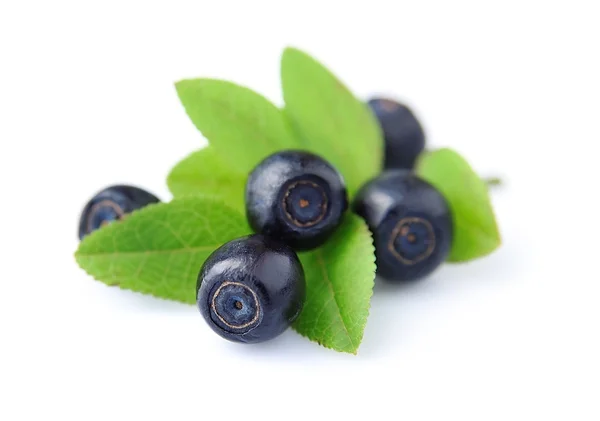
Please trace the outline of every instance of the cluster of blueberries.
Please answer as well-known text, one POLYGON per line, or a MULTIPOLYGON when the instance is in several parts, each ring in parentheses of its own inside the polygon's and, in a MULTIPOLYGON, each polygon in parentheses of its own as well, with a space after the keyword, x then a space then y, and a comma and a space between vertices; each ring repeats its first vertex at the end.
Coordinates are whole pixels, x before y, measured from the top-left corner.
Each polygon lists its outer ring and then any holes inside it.
MULTIPOLYGON (((212 329, 224 338, 237 342, 254 343, 272 339, 288 328, 301 312, 305 297, 305 280, 303 268, 296 252, 310 250, 322 245, 338 227, 349 204, 344 180, 337 170, 323 158, 305 151, 288 150, 278 152, 264 159, 250 174, 247 181, 245 201, 248 221, 256 234, 230 241, 213 252, 205 262, 199 274, 196 292, 198 308, 212 329)), ((411 172, 425 145, 425 137, 422 127, 410 109, 404 105, 386 98, 375 98, 367 102, 380 122, 385 139, 385 171, 360 189, 352 206, 354 212, 364 218, 373 234, 376 251, 377 274, 384 279, 400 282, 417 280, 429 274, 443 262, 449 253, 453 230, 450 209, 444 197, 431 185, 411 172)), ((107 223, 121 219, 134 210, 159 201, 154 195, 133 186, 113 186, 105 189, 92 198, 82 212, 79 230, 80 239, 107 223)))

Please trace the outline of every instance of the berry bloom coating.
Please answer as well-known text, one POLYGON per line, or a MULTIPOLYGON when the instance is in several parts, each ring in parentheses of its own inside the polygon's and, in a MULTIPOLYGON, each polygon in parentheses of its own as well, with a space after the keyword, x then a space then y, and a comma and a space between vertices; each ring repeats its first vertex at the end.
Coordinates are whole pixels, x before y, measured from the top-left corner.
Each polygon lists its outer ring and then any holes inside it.
POLYGON ((343 178, 332 165, 318 156, 307 152, 289 150, 276 153, 263 160, 250 174, 246 188, 246 212, 249 223, 255 231, 281 240, 298 250, 308 250, 322 245, 339 225, 348 206, 347 192, 343 178))
POLYGON ((355 212, 364 218, 373 234, 376 251, 377 273, 383 278, 394 281, 408 281, 420 279, 435 270, 448 256, 452 240, 453 228, 450 209, 444 197, 430 184, 406 170, 391 170, 384 173, 362 187, 357 196, 354 206, 355 212))
POLYGON ((197 305, 205 320, 214 331, 224 338, 234 342, 255 343, 266 341, 276 337, 286 330, 301 312, 305 297, 305 280, 303 268, 294 250, 280 242, 259 234, 255 234, 228 242, 211 254, 205 262, 199 274, 197 286, 197 305))
POLYGON ((376 116, 380 124, 385 140, 385 158, 384 165, 385 169, 411 169, 414 167, 416 160, 425 147, 425 135, 421 125, 411 110, 407 106, 390 99, 382 98, 374 98, 369 101, 368 104, 376 116))
POLYGON ((79 225, 79 231, 78 235, 80 240, 92 232, 113 221, 122 219, 126 215, 149 204, 161 202, 160 200, 152 194, 144 190, 137 187, 125 185, 114 185, 106 188, 96 194, 85 206, 81 214, 79 225))

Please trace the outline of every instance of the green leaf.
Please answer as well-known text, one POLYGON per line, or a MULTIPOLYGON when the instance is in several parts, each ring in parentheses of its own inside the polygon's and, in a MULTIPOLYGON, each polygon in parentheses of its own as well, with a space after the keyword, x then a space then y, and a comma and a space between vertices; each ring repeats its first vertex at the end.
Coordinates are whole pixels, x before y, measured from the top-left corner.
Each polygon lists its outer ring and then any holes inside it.
POLYGON ((418 175, 432 184, 442 193, 449 203, 453 215, 454 229, 453 242, 448 261, 453 262, 463 262, 475 259, 489 254, 495 250, 501 243, 500 235, 488 193, 488 188, 485 181, 480 178, 460 155, 451 149, 441 149, 424 153, 419 159, 416 170, 418 175))
POLYGON ((210 79, 194 79, 177 82, 176 89, 180 99, 188 115, 194 124, 221 156, 226 157, 229 166, 239 172, 247 173, 253 169, 255 165, 267 156, 279 150, 296 148, 300 145, 294 135, 282 111, 262 96, 247 88, 226 81, 210 79))
POLYGON ((356 354, 362 339, 369 311, 375 275, 374 249, 370 232, 363 220, 352 214, 348 214, 342 225, 325 245, 318 249, 300 255, 307 279, 307 294, 304 307, 299 317, 293 325, 294 329, 311 340, 334 350, 356 354))
POLYGON ((220 157, 212 147, 207 147, 192 153, 175 165, 167 177, 167 184, 174 197, 193 195, 200 195, 220 198, 233 208, 244 211, 244 192, 247 175, 237 172, 226 162, 220 157))
POLYGON ((126 219, 106 226, 84 238, 75 254, 75 258, 80 266, 95 278, 109 285, 117 285, 123 288, 168 299, 189 303, 195 303, 195 287, 198 274, 204 261, 213 251, 224 243, 235 238, 246 235, 250 232, 243 214, 220 202, 203 197, 185 197, 166 203, 150 205, 129 215, 126 219))
POLYGON ((382 168, 384 143, 382 134, 377 121, 367 105, 355 97, 332 73, 310 56, 294 48, 286 48, 283 53, 281 63, 281 77, 286 112, 294 128, 303 140, 305 148, 328 159, 344 176, 351 196, 368 180, 378 175, 382 168))

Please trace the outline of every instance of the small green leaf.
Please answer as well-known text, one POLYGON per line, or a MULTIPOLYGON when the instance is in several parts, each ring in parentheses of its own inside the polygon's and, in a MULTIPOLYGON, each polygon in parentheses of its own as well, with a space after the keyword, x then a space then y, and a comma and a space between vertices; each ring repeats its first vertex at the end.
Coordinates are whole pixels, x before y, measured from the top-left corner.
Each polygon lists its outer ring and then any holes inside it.
POLYGON ((262 96, 247 88, 226 81, 210 79, 193 79, 176 82, 176 89, 180 99, 188 115, 194 124, 221 156, 226 157, 229 166, 239 172, 247 173, 253 169, 255 165, 267 156, 279 150, 298 148, 299 144, 281 110, 262 96))
POLYGON ((155 204, 134 212, 125 219, 102 228, 84 238, 75 254, 75 258, 80 266, 95 278, 109 285, 117 285, 122 288, 153 295, 157 297, 189 303, 195 303, 195 287, 198 274, 205 259, 216 249, 229 240, 246 235, 250 232, 244 215, 221 202, 202 197, 185 197, 166 203, 155 204))
POLYGON ((171 171, 167 178, 167 184, 174 197, 193 195, 200 195, 220 198, 233 208, 244 211, 244 192, 247 175, 237 172, 226 162, 220 157, 212 147, 207 147, 192 153, 178 163, 171 171))
POLYGON ((454 229, 453 242, 448 261, 453 262, 463 262, 475 259, 490 254, 501 244, 501 239, 488 193, 488 188, 486 184, 460 155, 451 149, 440 149, 424 153, 419 160, 416 171, 418 175, 432 184, 442 193, 449 203, 453 215, 454 229))
POLYGON ((292 327, 301 334, 324 346, 338 351, 356 354, 362 339, 368 316, 375 275, 374 249, 370 232, 363 220, 353 214, 349 214, 342 225, 325 245, 318 249, 300 255, 306 276, 307 286, 307 294, 303 311, 292 327))
POLYGON ((378 175, 381 170, 383 159, 383 138, 378 123, 368 106, 354 96, 332 73, 310 56, 294 48, 286 48, 283 53, 281 63, 281 77, 286 112, 294 128, 303 140, 305 148, 328 159, 344 176, 351 197, 366 181, 378 175))

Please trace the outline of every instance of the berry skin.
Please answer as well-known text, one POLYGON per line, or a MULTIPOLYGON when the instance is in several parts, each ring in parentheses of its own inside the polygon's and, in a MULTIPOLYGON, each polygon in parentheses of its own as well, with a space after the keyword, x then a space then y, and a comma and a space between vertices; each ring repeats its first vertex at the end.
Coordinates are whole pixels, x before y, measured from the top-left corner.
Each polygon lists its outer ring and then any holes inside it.
POLYGON ((348 207, 347 193, 343 178, 332 165, 318 156, 307 152, 289 150, 276 153, 263 160, 250 174, 246 187, 246 212, 249 223, 255 231, 281 240, 297 250, 308 250, 323 244, 341 222, 343 214, 348 207))
POLYGON ((295 252, 289 246, 260 234, 256 234, 228 242, 211 254, 205 262, 199 274, 197 286, 197 305, 205 320, 214 331, 224 338, 234 342, 255 343, 270 340, 285 331, 301 312, 305 296, 305 280, 303 268, 295 252))
POLYGON ((407 106, 390 99, 384 98, 373 98, 368 103, 378 120, 382 129, 385 140, 385 158, 384 165, 385 169, 411 169, 414 167, 416 160, 425 147, 425 135, 421 125, 411 110, 407 106))
POLYGON ((80 240, 90 233, 115 220, 120 220, 126 215, 149 204, 161 202, 158 198, 146 191, 136 187, 125 185, 115 185, 106 188, 96 194, 85 206, 81 214, 79 225, 79 233, 78 235, 80 240))
POLYGON ((358 193, 354 206, 355 212, 365 219, 373 234, 376 251, 377 273, 383 278, 394 281, 410 281, 419 279, 429 274, 439 266, 449 254, 453 232, 453 227, 450 209, 445 199, 433 186, 406 170, 390 170, 364 185, 358 193))

